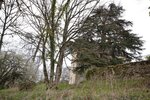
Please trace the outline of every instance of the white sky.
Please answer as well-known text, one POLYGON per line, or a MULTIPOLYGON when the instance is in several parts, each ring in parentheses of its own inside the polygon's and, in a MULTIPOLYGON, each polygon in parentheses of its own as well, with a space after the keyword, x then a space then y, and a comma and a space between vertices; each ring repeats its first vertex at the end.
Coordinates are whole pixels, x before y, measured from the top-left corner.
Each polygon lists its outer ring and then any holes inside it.
POLYGON ((146 41, 144 42, 144 46, 145 50, 143 50, 142 55, 145 56, 150 54, 150 18, 149 13, 150 9, 147 8, 150 6, 150 0, 112 0, 118 4, 122 5, 123 7, 126 11, 124 13, 123 18, 124 18, 129 21, 132 21, 133 23, 133 27, 131 29, 134 31, 132 32, 138 34, 138 36, 142 36, 142 40, 146 41))

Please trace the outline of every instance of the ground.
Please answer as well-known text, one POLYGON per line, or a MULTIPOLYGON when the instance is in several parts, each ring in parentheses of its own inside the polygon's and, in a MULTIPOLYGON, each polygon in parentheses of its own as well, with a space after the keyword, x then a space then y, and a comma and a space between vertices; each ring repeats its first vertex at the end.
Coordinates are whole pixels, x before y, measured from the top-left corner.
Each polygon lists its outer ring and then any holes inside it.
POLYGON ((150 88, 147 80, 143 79, 131 79, 129 80, 99 80, 85 81, 77 85, 70 85, 66 83, 60 83, 57 90, 56 89, 50 90, 45 91, 45 85, 42 83, 37 84, 34 88, 34 89, 26 91, 20 91, 16 88, 12 88, 8 89, 0 90, 0 100, 150 100, 150 88))
POLYGON ((106 73, 108 74, 104 74, 102 78, 101 79, 98 75, 98 78, 93 78, 89 80, 86 80, 76 85, 69 85, 67 82, 61 83, 58 85, 57 89, 46 90, 45 84, 41 82, 42 83, 38 83, 32 88, 34 89, 18 91, 20 90, 17 88, 12 88, 0 90, 0 100, 150 100, 150 61, 141 61, 143 62, 139 62, 126 64, 114 66, 109 66, 108 68, 100 69, 101 70, 95 69, 99 73, 106 73))

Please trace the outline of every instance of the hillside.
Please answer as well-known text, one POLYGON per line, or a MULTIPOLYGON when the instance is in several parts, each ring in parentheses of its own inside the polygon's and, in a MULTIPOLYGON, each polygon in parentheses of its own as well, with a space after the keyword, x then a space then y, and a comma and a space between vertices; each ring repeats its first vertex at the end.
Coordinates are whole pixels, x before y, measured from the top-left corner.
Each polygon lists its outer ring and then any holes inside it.
POLYGON ((148 61, 144 61, 140 62, 137 62, 120 65, 114 66, 110 66, 101 70, 103 77, 98 79, 92 78, 94 79, 87 80, 77 85, 70 85, 67 83, 60 83, 57 89, 47 90, 46 92, 45 88, 45 85, 42 83, 38 83, 34 88, 29 90, 19 91, 18 88, 12 88, 8 89, 0 90, 0 100, 150 100, 150 82, 149 78, 150 72, 150 62, 148 61), (109 76, 104 78, 104 75, 109 76), (117 78, 112 76, 115 75, 117 76, 117 78), (104 72, 109 74, 104 74, 104 72))

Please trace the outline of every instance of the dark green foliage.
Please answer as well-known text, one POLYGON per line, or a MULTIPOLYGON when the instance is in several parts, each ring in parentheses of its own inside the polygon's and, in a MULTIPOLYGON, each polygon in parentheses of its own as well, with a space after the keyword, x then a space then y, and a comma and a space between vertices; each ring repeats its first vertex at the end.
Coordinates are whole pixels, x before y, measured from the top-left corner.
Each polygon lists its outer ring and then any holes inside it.
POLYGON ((141 50, 142 50, 143 41, 142 41, 140 36, 139 38, 136 34, 132 33, 130 29, 127 27, 132 26, 132 22, 126 20, 121 18, 121 14, 122 14, 124 10, 121 6, 116 6, 114 3, 110 3, 108 7, 102 6, 101 6, 93 11, 91 15, 86 19, 84 24, 82 28, 79 32, 79 37, 73 43, 72 47, 74 51, 72 51, 77 53, 77 59, 74 61, 78 62, 78 66, 76 70, 82 72, 86 69, 92 66, 99 67, 110 65, 120 64, 125 62, 129 62, 133 59, 140 59, 139 55, 141 50))

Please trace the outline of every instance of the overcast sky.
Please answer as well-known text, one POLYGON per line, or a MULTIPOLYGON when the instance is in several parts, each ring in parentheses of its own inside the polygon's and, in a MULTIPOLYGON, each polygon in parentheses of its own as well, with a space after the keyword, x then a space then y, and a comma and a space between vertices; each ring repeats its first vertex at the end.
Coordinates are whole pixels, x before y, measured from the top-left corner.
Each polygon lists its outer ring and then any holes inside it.
POLYGON ((149 13, 150 9, 147 8, 150 6, 150 0, 112 0, 118 4, 122 5, 123 7, 126 11, 125 11, 123 16, 125 16, 123 17, 129 21, 132 21, 133 23, 133 28, 132 26, 133 33, 139 34, 138 35, 138 36, 142 36, 142 40, 146 41, 144 42, 144 46, 145 50, 143 50, 142 55, 145 56, 150 54, 150 18, 149 13))
POLYGON ((135 33, 142 37, 142 40, 146 41, 144 43, 143 49, 144 48, 146 49, 144 50, 143 50, 142 54, 143 56, 150 55, 150 18, 149 13, 150 9, 147 8, 150 6, 150 0, 100 0, 105 2, 107 1, 109 1, 107 2, 112 1, 116 3, 117 4, 122 5, 125 10, 126 10, 123 15, 123 19, 124 18, 129 21, 132 21, 133 23, 133 27, 131 28, 133 31, 133 33, 135 33))

